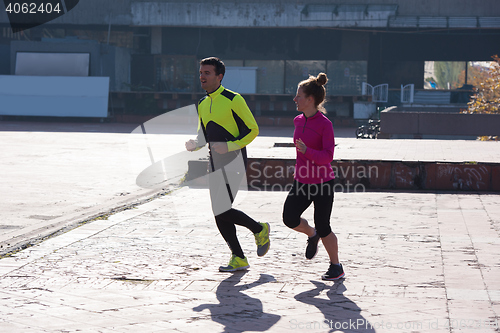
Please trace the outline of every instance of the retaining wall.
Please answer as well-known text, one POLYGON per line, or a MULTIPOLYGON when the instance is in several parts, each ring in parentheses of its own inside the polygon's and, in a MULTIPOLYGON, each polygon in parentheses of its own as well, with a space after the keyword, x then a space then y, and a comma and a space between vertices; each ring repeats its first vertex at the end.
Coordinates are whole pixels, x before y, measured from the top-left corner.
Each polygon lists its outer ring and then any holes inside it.
MULTIPOLYGON (((336 189, 340 191, 361 191, 367 189, 415 190, 448 191, 487 191, 500 192, 500 163, 456 163, 422 162, 380 161, 354 160, 342 160, 332 162, 332 166, 336 174, 336 189)), ((295 160, 289 159, 248 159, 247 180, 250 189, 285 190, 292 184, 295 160)), ((198 179, 198 185, 206 185, 203 178, 196 178, 206 174, 208 161, 189 161, 189 169, 187 179, 198 179)))
POLYGON ((381 138, 389 138, 395 135, 413 135, 416 139, 426 135, 467 136, 492 136, 500 134, 500 115, 496 114, 471 114, 447 113, 410 112, 384 111, 380 113, 381 125, 381 138))

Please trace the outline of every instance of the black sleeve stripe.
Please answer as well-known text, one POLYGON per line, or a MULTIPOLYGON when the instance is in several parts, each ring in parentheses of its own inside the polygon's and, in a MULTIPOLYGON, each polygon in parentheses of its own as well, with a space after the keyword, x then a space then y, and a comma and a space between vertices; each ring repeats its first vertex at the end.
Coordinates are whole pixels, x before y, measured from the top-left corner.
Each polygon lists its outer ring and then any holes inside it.
POLYGON ((204 96, 199 100, 198 105, 202 104, 200 103, 208 96, 204 96))
POLYGON ((251 131, 249 128, 241 118, 232 110, 233 116, 236 123, 239 131, 239 135, 236 139, 236 140, 240 140, 250 133, 251 131))
POLYGON ((236 94, 229 91, 225 89, 221 92, 221 96, 222 95, 232 101, 236 95, 236 94))

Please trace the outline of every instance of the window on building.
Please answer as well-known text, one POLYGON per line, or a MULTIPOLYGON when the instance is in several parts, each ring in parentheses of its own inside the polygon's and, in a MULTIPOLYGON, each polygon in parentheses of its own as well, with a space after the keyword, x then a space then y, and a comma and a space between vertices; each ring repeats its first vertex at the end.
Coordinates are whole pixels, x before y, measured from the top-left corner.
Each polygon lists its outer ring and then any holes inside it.
POLYGON ((250 67, 257 67, 257 94, 284 94, 285 60, 245 60, 245 66, 250 67))
MULTIPOLYGON (((337 61, 315 60, 249 60, 233 59, 224 61, 226 67, 257 67, 257 75, 256 94, 295 94, 298 83, 311 75, 315 76, 324 71, 329 77, 329 82, 326 86, 327 95, 361 95, 361 84, 367 80, 367 61, 337 61)), ((154 62, 156 87, 157 91, 176 92, 202 92, 198 79, 199 60, 191 56, 156 55, 154 62)))
POLYGON ((327 95, 361 95, 361 90, 362 82, 367 82, 367 61, 328 61, 327 66, 327 73, 329 80, 327 86, 327 95))
POLYGON ((490 78, 491 78, 491 71, 490 71, 493 66, 494 62, 486 61, 475 61, 473 62, 468 62, 467 79, 467 84, 477 88, 481 84, 490 78))
POLYGON ((179 92, 195 92, 201 90, 199 83, 197 80, 199 71, 198 62, 195 57, 187 56, 175 56, 159 55, 155 57, 155 80, 158 91, 179 92))
POLYGON ((465 68, 466 62, 455 62, 433 61, 426 61, 424 66, 424 89, 439 89, 446 90, 457 89, 461 87, 465 84, 465 68))
POLYGON ((295 94, 297 90, 297 86, 300 81, 307 79, 311 75, 317 75, 321 72, 326 72, 326 61, 306 60, 307 61, 297 60, 287 60, 285 67, 285 94, 295 94))
POLYGON ((443 62, 427 61, 425 62, 424 77, 424 89, 457 89, 465 87, 465 88, 470 89, 477 86, 488 78, 489 74, 488 70, 492 63, 488 61, 452 62, 443 62))

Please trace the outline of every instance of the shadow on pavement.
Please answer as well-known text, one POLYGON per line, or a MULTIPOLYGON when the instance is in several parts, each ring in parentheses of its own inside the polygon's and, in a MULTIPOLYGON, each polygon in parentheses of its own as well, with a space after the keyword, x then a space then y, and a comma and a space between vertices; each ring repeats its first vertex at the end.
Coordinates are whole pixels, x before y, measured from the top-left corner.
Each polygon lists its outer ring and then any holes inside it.
POLYGON ((362 332, 375 333, 376 331, 372 326, 361 314, 361 308, 343 294, 348 289, 344 286, 343 279, 335 281, 333 285, 329 286, 324 283, 316 281, 310 281, 315 285, 314 289, 300 293, 295 296, 296 300, 303 303, 316 306, 323 314, 325 319, 321 327, 330 330, 327 332, 362 332), (326 294, 328 299, 318 297, 323 290, 329 288, 326 294))
POLYGON ((263 332, 268 330, 278 322, 281 317, 277 315, 264 313, 262 303, 259 299, 251 297, 242 292, 243 291, 269 282, 274 281, 274 277, 266 274, 261 274, 260 278, 254 282, 237 286, 241 279, 247 272, 236 272, 221 282, 218 287, 216 292, 216 296, 220 303, 218 304, 202 304, 192 309, 198 312, 206 309, 210 310, 212 320, 225 326, 223 332, 239 332, 254 331, 263 332))

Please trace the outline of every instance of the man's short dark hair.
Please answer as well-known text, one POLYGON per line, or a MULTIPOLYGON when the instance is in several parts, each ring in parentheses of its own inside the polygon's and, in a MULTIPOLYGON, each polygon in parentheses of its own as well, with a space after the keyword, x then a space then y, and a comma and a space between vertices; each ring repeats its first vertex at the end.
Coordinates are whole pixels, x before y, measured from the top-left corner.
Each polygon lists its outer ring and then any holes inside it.
POLYGON ((200 62, 200 65, 213 65, 215 69, 215 74, 217 75, 221 74, 224 75, 225 73, 225 66, 224 64, 219 58, 215 57, 209 57, 204 59, 203 58, 200 62))

